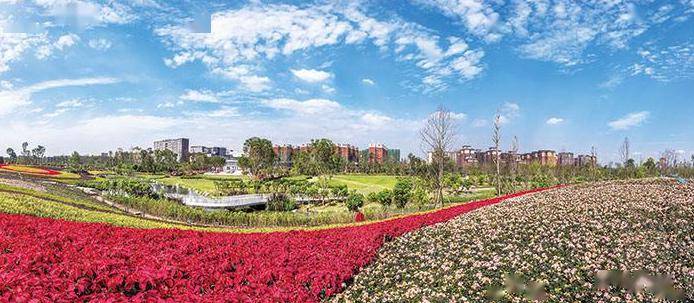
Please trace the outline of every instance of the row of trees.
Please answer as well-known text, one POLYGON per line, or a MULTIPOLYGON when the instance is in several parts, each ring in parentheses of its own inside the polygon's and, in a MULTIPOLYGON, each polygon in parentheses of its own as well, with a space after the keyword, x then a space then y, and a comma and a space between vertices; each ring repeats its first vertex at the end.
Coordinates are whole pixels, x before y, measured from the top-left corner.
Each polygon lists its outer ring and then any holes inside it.
POLYGON ((45 157, 46 148, 42 145, 38 145, 32 149, 29 148, 29 142, 25 142, 21 144, 21 149, 18 154, 12 147, 8 147, 6 150, 8 157, 8 163, 23 164, 43 164, 45 157))

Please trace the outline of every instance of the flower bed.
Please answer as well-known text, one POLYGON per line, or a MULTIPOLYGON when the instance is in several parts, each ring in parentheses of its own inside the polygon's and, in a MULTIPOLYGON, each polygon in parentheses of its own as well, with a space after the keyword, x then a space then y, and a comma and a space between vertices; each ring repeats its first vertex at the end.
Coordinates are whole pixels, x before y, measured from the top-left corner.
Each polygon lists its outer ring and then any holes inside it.
POLYGON ((354 283, 334 298, 333 302, 527 302, 536 299, 552 302, 659 302, 657 296, 689 302, 694 298, 694 273, 692 266, 694 259, 694 187, 692 183, 681 185, 671 180, 641 180, 580 185, 520 198, 512 203, 505 203, 463 216, 438 225, 421 229, 403 236, 384 246, 376 259, 354 277, 354 283), (600 287, 601 276, 607 271, 622 277, 600 287))
POLYGON ((384 242, 421 227, 448 220, 458 215, 523 193, 503 197, 473 202, 432 212, 369 224, 324 230, 242 234, 230 234, 172 230, 149 230, 113 227, 109 225, 71 222, 18 215, 0 214, 0 301, 25 301, 32 299, 51 301, 116 300, 167 300, 179 302, 266 301, 316 302, 341 290, 345 282, 375 257, 377 251, 384 242))
POLYGON ((5 170, 36 175, 52 176, 56 176, 61 174, 61 172, 49 169, 42 168, 36 167, 22 166, 16 165, 0 164, 0 170, 5 170))

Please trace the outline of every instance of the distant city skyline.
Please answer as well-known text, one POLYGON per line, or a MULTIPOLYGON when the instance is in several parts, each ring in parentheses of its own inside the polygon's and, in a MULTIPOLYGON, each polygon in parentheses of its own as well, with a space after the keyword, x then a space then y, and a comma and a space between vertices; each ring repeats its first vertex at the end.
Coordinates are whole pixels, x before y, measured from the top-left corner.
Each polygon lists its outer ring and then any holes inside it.
POLYGON ((403 158, 410 152, 425 157, 417 135, 425 119, 441 103, 453 112, 461 128, 457 146, 470 145, 485 149, 491 145, 491 122, 497 109, 502 116, 502 149, 508 149, 514 135, 519 138, 521 151, 548 149, 587 154, 594 145, 600 162, 619 161, 618 148, 625 136, 630 138, 633 159, 657 158, 668 148, 688 160, 694 152, 694 94, 694 1, 654 1, 647 3, 623 1, 555 1, 551 2, 443 1, 438 0, 317 2, 273 1, 264 4, 257 1, 222 2, 104 1, 82 0, 78 1, 0 1, 0 148, 21 148, 22 141, 46 146, 48 155, 79 153, 95 154, 119 148, 148 147, 157 139, 189 137, 192 145, 224 146, 239 152, 245 139, 254 136, 267 138, 278 144, 302 144, 319 137, 363 147, 376 142, 401 149, 403 158))

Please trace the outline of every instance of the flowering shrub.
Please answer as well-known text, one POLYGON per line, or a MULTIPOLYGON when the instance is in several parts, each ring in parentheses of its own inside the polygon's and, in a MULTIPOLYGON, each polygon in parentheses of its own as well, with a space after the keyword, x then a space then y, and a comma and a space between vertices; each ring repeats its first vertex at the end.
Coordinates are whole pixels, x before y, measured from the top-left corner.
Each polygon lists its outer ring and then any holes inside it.
POLYGON ((80 223, 18 215, 0 214, 0 301, 23 302, 33 300, 59 302, 90 301, 161 301, 184 302, 316 302, 341 290, 345 282, 375 257, 377 251, 384 242, 421 227, 445 221, 464 213, 520 194, 473 202, 426 213, 369 224, 322 230, 265 233, 231 234, 159 229, 149 230, 116 227, 104 224, 80 223))
POLYGON ((337 302, 529 302, 528 298, 543 299, 548 302, 659 302, 658 298, 682 298, 689 303, 694 297, 694 273, 692 266, 694 247, 694 183, 678 184, 671 180, 641 180, 580 185, 522 197, 462 216, 441 224, 424 228, 401 237, 381 248, 378 258, 354 277, 354 284, 332 299, 337 302), (612 285, 599 286, 601 272, 618 270, 635 273, 612 285), (665 276, 672 281, 665 284, 665 276))

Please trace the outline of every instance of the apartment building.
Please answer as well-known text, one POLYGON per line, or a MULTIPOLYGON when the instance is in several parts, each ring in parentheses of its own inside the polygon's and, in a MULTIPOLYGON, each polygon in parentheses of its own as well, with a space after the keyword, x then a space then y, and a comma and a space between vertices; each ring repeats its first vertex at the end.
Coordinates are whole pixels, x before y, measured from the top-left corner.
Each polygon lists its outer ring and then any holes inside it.
POLYGON ((185 162, 189 160, 189 138, 178 138, 176 139, 167 139, 156 141, 154 141, 154 150, 169 150, 176 154, 178 162, 185 162))
POLYGON ((299 153, 302 149, 300 147, 296 147, 292 145, 274 145, 273 148, 274 153, 278 159, 279 163, 283 165, 291 166, 294 156, 299 153))
POLYGON ((355 163, 359 161, 359 149, 355 146, 354 146, 347 144, 339 144, 335 146, 336 152, 337 155, 347 162, 355 163))
POLYGON ((369 146, 368 153, 369 157, 368 158, 369 163, 377 163, 381 164, 385 162, 387 160, 388 154, 388 150, 386 146, 382 144, 372 144, 369 146))
POLYGON ((575 165, 575 161, 574 154, 570 152, 562 152, 558 153, 558 160, 557 164, 560 166, 571 166, 575 165))
POLYGON ((193 154, 199 153, 200 154, 204 154, 208 156, 209 157, 215 156, 222 157, 226 158, 228 154, 228 151, 226 147, 217 147, 197 146, 191 146, 190 149, 190 153, 193 154))

